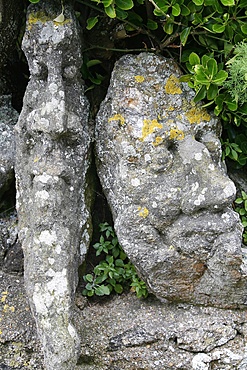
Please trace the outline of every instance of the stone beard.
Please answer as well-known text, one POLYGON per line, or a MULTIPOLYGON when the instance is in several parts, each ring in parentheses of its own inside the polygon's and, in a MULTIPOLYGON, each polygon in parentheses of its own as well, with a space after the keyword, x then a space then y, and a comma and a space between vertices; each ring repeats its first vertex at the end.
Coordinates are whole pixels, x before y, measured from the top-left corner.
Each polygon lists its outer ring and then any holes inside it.
POLYGON ((186 84, 178 82, 181 73, 173 61, 147 53, 136 56, 125 55, 116 63, 112 76, 108 93, 97 116, 96 137, 97 166, 102 185, 113 213, 116 231, 120 243, 153 293, 159 298, 177 302, 187 302, 224 307, 234 307, 245 306, 246 276, 245 266, 241 248, 242 229, 238 215, 230 208, 236 192, 233 182, 228 178, 224 165, 221 161, 220 128, 218 120, 193 102, 194 93, 186 84))
POLYGON ((84 95, 79 69, 81 65, 81 41, 77 24, 73 13, 69 7, 65 7, 65 22, 58 24, 52 20, 59 13, 61 5, 42 1, 37 7, 31 7, 28 13, 27 26, 22 45, 30 67, 30 80, 25 95, 23 107, 17 127, 17 159, 16 168, 17 190, 17 202, 20 234, 25 260, 25 283, 30 302, 44 350, 46 369, 52 370, 73 369, 77 361, 80 347, 80 340, 73 323, 73 300, 78 280, 78 265, 84 257, 90 240, 90 216, 85 198, 86 176, 90 161, 90 143, 91 139, 88 124, 89 105, 84 95))

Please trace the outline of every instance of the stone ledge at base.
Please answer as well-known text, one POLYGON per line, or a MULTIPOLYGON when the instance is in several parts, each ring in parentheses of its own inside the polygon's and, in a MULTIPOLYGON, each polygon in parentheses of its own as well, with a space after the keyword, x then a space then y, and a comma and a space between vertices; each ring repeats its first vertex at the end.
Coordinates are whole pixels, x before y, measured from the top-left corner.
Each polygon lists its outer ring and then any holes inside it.
MULTIPOLYGON (((175 370, 181 369, 186 370, 243 370, 247 359, 245 351, 247 332, 247 311, 234 310, 226 310, 209 307, 197 307, 185 304, 172 304, 162 303, 152 296, 145 300, 139 300, 132 294, 118 296, 92 304, 78 294, 77 301, 78 309, 76 313, 77 328, 81 338, 81 351, 79 360, 76 370, 166 370, 170 369, 175 370)), ((42 353, 36 335, 35 325, 26 299, 22 276, 11 275, 0 272, 0 279, 1 301, 0 306, 1 314, 0 331, 0 369, 43 370, 42 353)))

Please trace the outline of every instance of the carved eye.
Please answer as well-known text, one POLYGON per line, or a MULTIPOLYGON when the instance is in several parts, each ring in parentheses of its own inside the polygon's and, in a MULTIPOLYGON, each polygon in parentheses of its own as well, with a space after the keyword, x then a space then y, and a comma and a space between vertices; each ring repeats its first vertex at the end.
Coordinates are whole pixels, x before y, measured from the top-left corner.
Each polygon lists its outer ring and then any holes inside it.
POLYGON ((77 67, 73 65, 68 66, 64 67, 63 72, 63 78, 68 79, 66 78, 70 79, 74 78, 77 73, 77 67))

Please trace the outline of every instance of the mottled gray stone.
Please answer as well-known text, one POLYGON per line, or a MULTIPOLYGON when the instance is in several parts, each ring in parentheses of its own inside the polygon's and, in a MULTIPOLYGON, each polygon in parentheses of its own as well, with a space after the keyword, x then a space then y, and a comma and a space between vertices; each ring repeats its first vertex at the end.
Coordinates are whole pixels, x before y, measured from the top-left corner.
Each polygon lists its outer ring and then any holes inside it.
POLYGON ((18 113, 12 108, 11 103, 11 96, 7 95, 6 96, 2 95, 4 96, 0 96, 0 201, 3 194, 8 188, 9 184, 14 180, 14 172, 15 150, 14 126, 18 119, 18 113))
POLYGON ((238 307, 247 305, 246 292, 247 285, 246 274, 246 251, 241 249, 242 229, 238 215, 230 208, 236 192, 234 184, 227 176, 224 165, 221 161, 220 128, 218 120, 204 109, 193 103, 194 92, 184 83, 179 82, 180 70, 173 61, 148 53, 143 53, 137 56, 126 55, 116 63, 106 98, 102 103, 97 117, 96 130, 96 148, 98 173, 105 193, 113 214, 116 232, 121 244, 152 292, 158 297, 162 299, 223 307, 238 307))
MULTIPOLYGON (((76 319, 78 331, 81 338, 81 344, 80 357, 74 370, 201 370, 246 370, 246 357, 245 353, 247 334, 246 311, 221 309, 209 307, 198 307, 185 304, 171 304, 163 303, 151 296, 146 300, 137 299, 134 294, 127 294, 103 301, 88 304, 85 297, 77 295, 76 302, 82 309, 76 311, 76 319)), ((0 304, 1 317, 0 328, 3 332, 0 336, 0 369, 2 364, 23 370, 44 370, 43 357, 37 344, 35 328, 25 295, 22 277, 14 278, 0 272, 0 290, 2 297, 6 297, 5 302, 0 304)))
POLYGON ((21 246, 19 242, 18 237, 17 217, 16 213, 12 213, 8 218, 0 218, 0 268, 9 273, 13 273, 22 274, 23 272, 23 254, 21 246))
POLYGON ((16 159, 17 206, 19 221, 19 236, 24 252, 24 263, 25 285, 44 351, 46 370, 74 370, 80 346, 80 341, 73 322, 73 301, 78 279, 78 265, 84 258, 90 239, 90 216, 89 212, 90 192, 85 196, 87 188, 87 173, 90 161, 90 145, 91 139, 88 124, 89 105, 83 94, 82 82, 80 76, 81 56, 80 49, 81 45, 80 32, 72 9, 67 3, 64 14, 65 19, 61 24, 52 20, 61 13, 61 1, 42 1, 28 10, 26 30, 22 45, 28 61, 31 76, 24 99, 23 108, 16 129, 16 159))

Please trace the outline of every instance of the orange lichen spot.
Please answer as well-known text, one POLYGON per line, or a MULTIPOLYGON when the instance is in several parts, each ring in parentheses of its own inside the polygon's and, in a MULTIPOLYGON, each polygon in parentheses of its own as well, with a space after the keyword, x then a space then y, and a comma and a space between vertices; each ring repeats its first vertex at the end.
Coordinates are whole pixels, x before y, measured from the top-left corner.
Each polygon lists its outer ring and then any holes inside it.
POLYGON ((157 119, 150 120, 148 119, 144 119, 143 124, 142 133, 142 137, 139 139, 142 141, 149 135, 153 133, 157 127, 158 128, 160 129, 164 126, 158 122, 157 119))
POLYGON ((158 136, 154 139, 156 140, 152 143, 154 146, 157 146, 163 142, 163 141, 162 137, 158 136))
POLYGON ((170 131, 170 136, 168 137, 172 140, 173 139, 179 140, 183 140, 185 136, 183 131, 176 128, 172 128, 170 131))
POLYGON ((148 216, 149 212, 147 208, 145 207, 138 207, 139 215, 141 217, 146 218, 148 216))
POLYGON ((134 76, 136 82, 141 83, 146 79, 144 77, 140 75, 135 75, 137 76, 134 76))
POLYGON ((196 123, 198 124, 203 121, 210 121, 210 116, 205 109, 197 107, 193 107, 188 111, 185 113, 186 117, 191 124, 196 123))
POLYGON ((182 94, 182 90, 181 89, 179 80, 176 76, 172 74, 168 79, 166 84, 165 86, 165 90, 167 94, 182 94))
POLYGON ((124 117, 120 114, 115 114, 114 116, 108 119, 108 122, 116 121, 120 121, 118 122, 122 125, 124 125, 125 121, 124 117))

